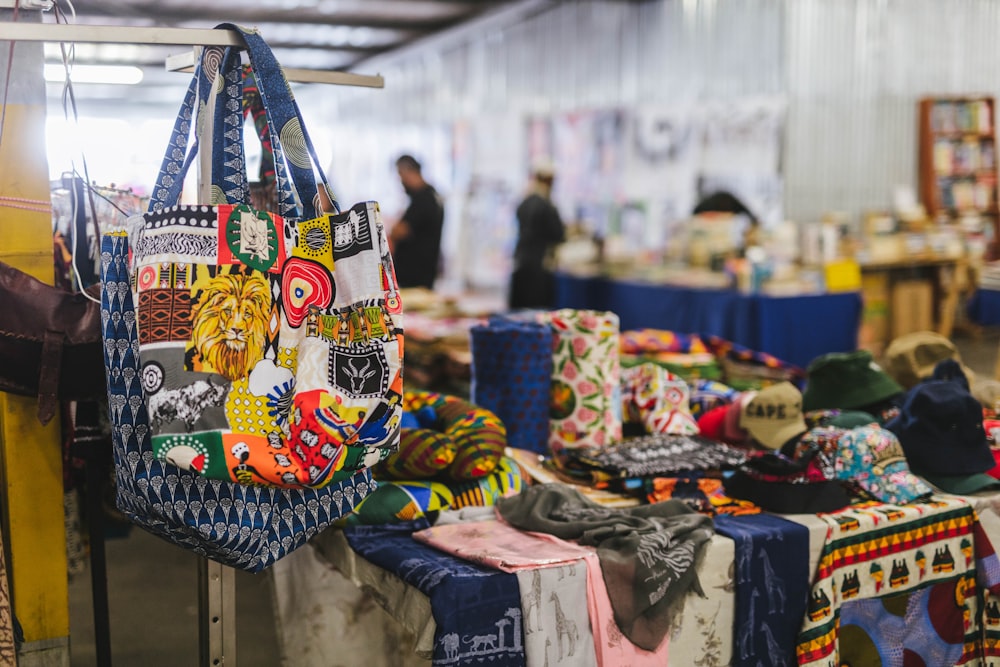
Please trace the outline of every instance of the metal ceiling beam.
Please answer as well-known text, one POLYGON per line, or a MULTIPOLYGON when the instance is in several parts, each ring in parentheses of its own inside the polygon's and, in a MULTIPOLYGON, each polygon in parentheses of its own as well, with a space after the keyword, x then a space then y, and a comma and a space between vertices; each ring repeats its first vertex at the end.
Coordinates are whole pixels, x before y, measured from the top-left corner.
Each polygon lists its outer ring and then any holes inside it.
POLYGON ((414 40, 397 48, 389 49, 372 56, 363 56, 347 64, 345 68, 350 69, 362 64, 382 69, 403 59, 419 57, 430 52, 439 52, 474 39, 491 30, 495 30, 521 22, 532 16, 550 10, 564 0, 514 0, 502 3, 484 1, 480 4, 488 5, 479 12, 465 18, 462 22, 451 29, 414 40))
POLYGON ((213 19, 214 9, 208 4, 204 11, 194 15, 190 9, 176 9, 169 6, 158 6, 154 15, 143 13, 130 16, 126 8, 118 4, 112 6, 98 5, 78 7, 78 16, 122 19, 126 17, 152 19, 163 25, 200 20, 209 23, 228 22, 255 26, 265 23, 295 23, 308 24, 325 23, 331 25, 429 32, 438 31, 455 25, 461 21, 460 17, 449 19, 434 18, 428 19, 400 19, 389 16, 370 14, 338 14, 318 17, 315 13, 257 9, 252 7, 229 10, 213 19))

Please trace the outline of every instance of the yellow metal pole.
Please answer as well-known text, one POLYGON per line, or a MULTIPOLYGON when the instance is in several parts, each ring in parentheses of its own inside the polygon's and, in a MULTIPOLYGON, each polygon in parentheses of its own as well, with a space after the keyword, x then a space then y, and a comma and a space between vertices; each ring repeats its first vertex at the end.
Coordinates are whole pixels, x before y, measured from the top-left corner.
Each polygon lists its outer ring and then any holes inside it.
MULTIPOLYGON (((69 624, 67 570, 63 509, 62 464, 58 419, 43 428, 35 418, 36 406, 33 400, 0 393, 0 467, 4 536, 10 551, 9 567, 14 611, 25 633, 25 643, 19 655, 19 667, 69 666, 69 624)), ((11 81, 4 110, 4 124, 0 141, 0 259, 46 282, 54 281, 51 214, 11 206, 11 199, 49 202, 50 195, 45 136, 45 86, 43 76, 43 52, 41 43, 16 43, 11 64, 11 81)), ((9 66, 10 42, 0 41, 0 84, 9 66)), ((18 21, 40 22, 38 12, 20 11, 18 21)), ((13 10, 0 10, 0 21, 11 21, 13 10)))

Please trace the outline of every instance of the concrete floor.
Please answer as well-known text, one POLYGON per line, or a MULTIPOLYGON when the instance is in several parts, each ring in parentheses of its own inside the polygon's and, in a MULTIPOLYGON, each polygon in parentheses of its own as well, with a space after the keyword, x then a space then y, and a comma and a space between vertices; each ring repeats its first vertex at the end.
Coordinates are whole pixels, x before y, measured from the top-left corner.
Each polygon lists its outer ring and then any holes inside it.
MULTIPOLYGON (((134 526, 127 536, 106 540, 112 655, 112 664, 125 667, 195 667, 199 666, 198 623, 197 556, 147 533, 134 526)), ((237 605, 237 664, 241 667, 277 667, 281 666, 273 609, 270 577, 267 573, 253 574, 236 571, 237 605)), ((69 584, 70 603, 71 667, 97 667, 89 563, 83 573, 73 575, 69 584)))
MULTIPOLYGON (((127 537, 107 540, 107 551, 113 663, 117 665, 151 667, 197 667, 198 656, 197 557, 134 527, 127 537)), ((277 667, 281 664, 273 610, 270 576, 266 572, 256 575, 237 571, 237 633, 239 667, 277 667)), ((97 666, 94 643, 89 569, 70 581, 71 651, 73 667, 97 666)), ((1000 339, 1000 330, 984 330, 978 337, 956 336, 956 342, 966 364, 983 377, 992 377, 1000 339)))

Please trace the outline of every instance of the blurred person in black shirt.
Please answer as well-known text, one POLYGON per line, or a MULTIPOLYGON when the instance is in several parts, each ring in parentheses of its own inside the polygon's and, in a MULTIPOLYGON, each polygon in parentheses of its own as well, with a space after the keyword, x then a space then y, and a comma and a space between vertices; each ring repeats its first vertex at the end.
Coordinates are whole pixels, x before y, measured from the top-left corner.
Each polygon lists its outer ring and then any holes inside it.
POLYGON ((435 189, 423 179, 420 162, 410 155, 402 155, 397 159, 396 164, 401 183, 410 198, 410 203, 402 217, 393 227, 390 233, 393 260, 399 288, 422 287, 432 290, 437 275, 440 258, 440 246, 444 215, 443 203, 435 189))
POLYGON ((519 232, 513 258, 513 272, 511 278, 508 302, 510 309, 528 308, 547 309, 554 307, 555 299, 555 277, 552 269, 555 247, 565 239, 565 228, 558 211, 550 199, 555 175, 551 167, 539 166, 534 169, 531 187, 529 193, 516 210, 519 232))

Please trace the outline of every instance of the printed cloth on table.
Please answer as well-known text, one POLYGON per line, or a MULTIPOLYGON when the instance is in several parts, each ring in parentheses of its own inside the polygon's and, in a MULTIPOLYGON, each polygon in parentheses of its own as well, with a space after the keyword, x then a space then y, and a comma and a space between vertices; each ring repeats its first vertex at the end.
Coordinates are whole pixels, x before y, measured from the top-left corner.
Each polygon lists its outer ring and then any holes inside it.
POLYGON ((525 650, 527 667, 589 667, 603 664, 598 657, 589 615, 588 574, 586 562, 578 558, 558 565, 520 569, 515 572, 519 584, 523 617, 525 650))
POLYGON ((501 496, 512 493, 518 493, 525 485, 525 476, 519 465, 512 459, 503 456, 495 472, 485 477, 464 482, 446 482, 422 480, 408 481, 380 481, 378 488, 355 507, 354 511, 341 519, 338 525, 381 525, 435 516, 437 512, 447 509, 458 509, 469 506, 490 506, 501 496))
POLYGON ((542 315, 553 331, 553 371, 550 392, 550 447, 555 451, 583 446, 602 447, 621 440, 622 434, 619 346, 619 318, 612 312, 582 311, 565 309, 542 315))
POLYGON ((620 344, 620 352, 628 354, 659 353, 665 352, 698 354, 710 352, 709 348, 697 335, 676 333, 671 331, 652 329, 641 329, 622 332, 620 344))
POLYGON ((433 660, 434 666, 477 665, 488 663, 516 666, 526 665, 522 630, 520 590, 516 576, 469 563, 414 540, 409 531, 397 528, 353 526, 344 531, 351 548, 368 561, 395 574, 430 597, 436 627, 433 660))
MULTIPOLYGON (((913 505, 898 505, 875 503, 854 506, 839 512, 819 515, 829 526, 828 540, 824 546, 809 597, 808 608, 798 637, 797 656, 800 665, 827 666, 831 660, 840 665, 839 639, 842 605, 847 601, 892 596, 944 582, 955 582, 953 604, 965 606, 971 615, 968 625, 960 627, 960 661, 934 664, 967 664, 980 649, 979 631, 970 603, 977 596, 974 548, 977 538, 975 514, 969 504, 958 498, 936 497, 932 501, 913 505)), ((853 622, 860 617, 852 612, 853 622)), ((892 649, 899 653, 903 646, 892 649)))
POLYGON ((548 399, 552 377, 552 330, 544 324, 492 316, 486 325, 474 326, 471 330, 472 374, 471 401, 495 413, 507 427, 507 442, 511 446, 542 453, 548 453, 549 427, 549 412, 548 399))
POLYGON ((637 647, 622 635, 615 622, 597 558, 593 550, 549 535, 521 531, 500 521, 494 520, 433 527, 414 533, 414 538, 450 554, 490 567, 517 574, 521 593, 527 667, 538 665, 607 665, 657 666, 666 664, 667 640, 655 651, 646 651, 637 647))
POLYGON ((734 629, 733 667, 765 665, 783 666, 793 664, 794 656, 792 650, 807 604, 810 586, 809 555, 809 531, 805 526, 771 515, 762 514, 754 516, 720 516, 715 519, 717 533, 732 539, 735 543, 734 576, 737 624, 734 629))
POLYGON ((624 441, 606 448, 582 448, 566 452, 566 456, 572 461, 587 467, 601 470, 609 474, 625 477, 667 476, 682 472, 730 469, 740 465, 746 458, 745 452, 725 444, 696 436, 664 434, 654 434, 624 441))
POLYGON ((657 477, 645 480, 644 487, 647 501, 652 504, 672 499, 682 501, 696 511, 710 515, 725 514, 739 515, 746 514, 758 514, 762 509, 750 501, 728 497, 724 492, 723 483, 720 479, 704 478, 677 478, 657 477))
POLYGON ((698 426, 690 412, 690 388, 683 379, 654 364, 646 363, 634 367, 622 369, 621 382, 622 409, 624 421, 642 424, 645 433, 665 433, 686 435, 697 434, 699 430, 698 426))
POLYGON ((716 407, 732 404, 739 396, 738 391, 718 381, 707 379, 697 379, 691 382, 690 401, 690 412, 697 419, 712 409, 716 407))
POLYGON ((666 634, 677 605, 690 589, 699 590, 694 562, 713 533, 711 518, 694 512, 678 500, 626 509, 612 509, 595 504, 573 489, 557 484, 532 486, 518 495, 498 501, 498 512, 506 521, 518 528, 550 534, 596 548, 604 579, 619 628, 636 645, 647 650, 656 650, 666 634))
MULTIPOLYGON (((986 658, 991 665, 1000 655, 1000 607, 997 595, 1000 591, 1000 563, 981 522, 976 521, 973 528, 973 550, 975 561, 975 581, 970 573, 898 595, 871 599, 850 600, 842 605, 839 634, 840 659, 842 663, 886 666, 898 664, 893 658, 902 652, 905 664, 944 665, 963 665, 980 664, 980 658, 986 658), (980 629, 971 642, 976 628, 980 629)), ((967 547, 962 554, 968 559, 967 547)))
POLYGON ((463 559, 507 572, 513 572, 524 568, 549 566, 580 558, 593 550, 577 547, 578 551, 567 554, 567 550, 559 545, 513 527, 499 520, 487 520, 435 526, 413 533, 414 539, 463 559))
POLYGON ((703 335, 702 338, 711 352, 723 362, 729 385, 744 384, 760 386, 787 380, 801 387, 806 377, 805 371, 768 353, 755 351, 715 335, 703 335))

